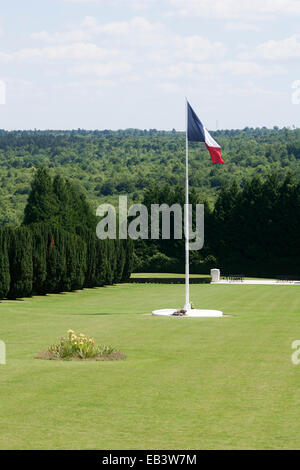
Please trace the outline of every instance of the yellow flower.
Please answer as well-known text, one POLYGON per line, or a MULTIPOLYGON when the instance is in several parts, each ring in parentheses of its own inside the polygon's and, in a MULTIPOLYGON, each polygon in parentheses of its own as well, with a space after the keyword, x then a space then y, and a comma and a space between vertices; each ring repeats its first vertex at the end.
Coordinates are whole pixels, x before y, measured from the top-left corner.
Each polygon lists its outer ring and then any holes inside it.
POLYGON ((74 331, 70 329, 69 331, 68 329, 68 334, 70 335, 74 334, 74 331))

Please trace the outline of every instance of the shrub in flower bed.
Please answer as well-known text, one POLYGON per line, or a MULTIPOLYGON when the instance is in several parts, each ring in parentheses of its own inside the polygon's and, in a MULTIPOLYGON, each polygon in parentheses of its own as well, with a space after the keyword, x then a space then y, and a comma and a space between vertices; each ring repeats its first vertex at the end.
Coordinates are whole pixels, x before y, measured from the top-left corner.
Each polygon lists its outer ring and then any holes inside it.
POLYGON ((59 342, 51 345, 48 350, 36 356, 38 358, 50 359, 57 360, 62 359, 66 360, 71 359, 78 359, 112 360, 125 359, 125 355, 111 346, 106 345, 102 346, 96 345, 94 339, 80 333, 77 336, 73 330, 69 330, 66 337, 62 337, 59 342))

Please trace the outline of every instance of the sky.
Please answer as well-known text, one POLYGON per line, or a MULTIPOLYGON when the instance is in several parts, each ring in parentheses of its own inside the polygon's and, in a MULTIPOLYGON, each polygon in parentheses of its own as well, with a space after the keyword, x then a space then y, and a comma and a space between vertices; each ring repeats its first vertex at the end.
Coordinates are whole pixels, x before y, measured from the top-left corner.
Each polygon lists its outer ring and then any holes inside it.
POLYGON ((11 0, 2 6, 0 17, 0 129, 105 129, 148 128, 184 130, 185 126, 185 98, 186 96, 206 127, 211 130, 230 128, 288 126, 300 127, 300 0, 28 0, 11 0))

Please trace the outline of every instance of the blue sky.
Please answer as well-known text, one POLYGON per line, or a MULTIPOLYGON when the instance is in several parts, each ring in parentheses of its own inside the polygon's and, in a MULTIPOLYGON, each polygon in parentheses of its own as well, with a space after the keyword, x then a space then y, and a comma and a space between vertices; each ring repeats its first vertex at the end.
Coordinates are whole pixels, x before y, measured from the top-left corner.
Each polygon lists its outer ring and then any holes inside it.
POLYGON ((136 128, 185 129, 184 98, 186 96, 208 129, 266 126, 300 126, 300 104, 292 104, 292 84, 300 79, 300 0, 52 0, 9 0, 2 9, 0 16, 0 80, 6 85, 6 103, 0 106, 0 129, 67 129, 76 128, 103 129, 136 128))

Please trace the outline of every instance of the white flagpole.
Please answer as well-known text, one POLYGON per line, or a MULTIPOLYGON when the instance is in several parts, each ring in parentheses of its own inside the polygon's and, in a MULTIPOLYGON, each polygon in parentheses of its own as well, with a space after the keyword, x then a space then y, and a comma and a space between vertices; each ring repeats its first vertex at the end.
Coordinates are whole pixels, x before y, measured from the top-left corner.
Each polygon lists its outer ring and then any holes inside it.
POLYGON ((189 199, 189 183, 188 178, 189 174, 188 161, 188 103, 186 97, 186 170, 185 193, 185 203, 184 220, 185 242, 185 302, 184 309, 190 309, 191 307, 189 297, 189 213, 188 209, 189 199))

